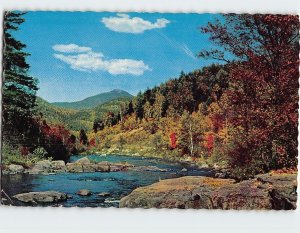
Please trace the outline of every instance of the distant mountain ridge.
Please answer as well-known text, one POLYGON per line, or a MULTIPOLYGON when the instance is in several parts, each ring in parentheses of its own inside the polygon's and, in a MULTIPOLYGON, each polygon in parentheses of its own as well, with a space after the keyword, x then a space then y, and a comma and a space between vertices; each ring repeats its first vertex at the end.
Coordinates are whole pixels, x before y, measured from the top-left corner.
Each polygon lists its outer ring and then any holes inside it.
POLYGON ((97 95, 86 98, 80 101, 70 102, 56 102, 50 103, 55 106, 67 109, 74 109, 78 110, 87 109, 93 108, 97 106, 116 99, 123 98, 132 98, 133 96, 127 92, 123 90, 118 89, 114 89, 114 90, 107 92, 101 93, 97 95))
POLYGON ((67 129, 75 131, 80 131, 78 130, 83 129, 90 132, 93 128, 93 124, 95 119, 100 118, 104 116, 109 112, 117 113, 119 111, 122 104, 128 104, 133 97, 122 97, 108 101, 97 106, 89 109, 69 109, 56 106, 48 102, 40 97, 37 97, 35 111, 38 113, 40 113, 47 123, 54 124, 59 124, 59 125, 63 124, 67 129))

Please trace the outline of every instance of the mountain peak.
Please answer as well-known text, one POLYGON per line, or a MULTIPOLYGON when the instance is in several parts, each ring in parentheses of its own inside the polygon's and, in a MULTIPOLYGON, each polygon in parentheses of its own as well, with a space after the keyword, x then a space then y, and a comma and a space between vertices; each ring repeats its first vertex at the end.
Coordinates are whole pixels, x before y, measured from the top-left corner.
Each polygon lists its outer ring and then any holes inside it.
POLYGON ((121 89, 114 89, 110 92, 112 92, 122 93, 127 92, 121 89))
POLYGON ((61 107, 71 109, 85 109, 92 108, 100 104, 102 104, 109 101, 121 98, 126 98, 131 99, 133 96, 127 92, 123 90, 119 89, 113 89, 112 91, 108 92, 100 93, 100 94, 88 97, 80 101, 72 102, 55 102, 51 104, 61 107))

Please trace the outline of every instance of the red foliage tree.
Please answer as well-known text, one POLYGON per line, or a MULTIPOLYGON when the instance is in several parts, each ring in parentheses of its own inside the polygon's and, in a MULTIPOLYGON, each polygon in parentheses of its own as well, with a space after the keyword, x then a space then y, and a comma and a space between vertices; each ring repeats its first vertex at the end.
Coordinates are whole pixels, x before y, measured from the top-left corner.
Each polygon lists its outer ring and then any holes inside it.
POLYGON ((213 133, 209 133, 205 139, 205 145, 204 143, 205 149, 206 147, 210 156, 211 154, 211 152, 214 146, 214 137, 213 133))
POLYGON ((170 135, 170 144, 171 142, 170 147, 171 149, 175 149, 177 146, 177 139, 175 131, 174 133, 173 131, 170 135))
POLYGON ((237 129, 234 141, 235 145, 234 149, 229 152, 232 167, 246 167, 250 164, 254 164, 259 169, 268 170, 272 168, 295 167, 297 163, 297 142, 298 110, 299 46, 299 17, 291 15, 250 15, 246 14, 242 15, 229 14, 224 16, 225 21, 218 20, 214 23, 210 23, 202 31, 210 34, 210 39, 223 48, 223 50, 200 51, 199 57, 210 57, 224 61, 233 61, 230 68, 230 87, 226 93, 229 98, 231 115, 229 121, 237 129), (226 52, 232 53, 230 58, 225 56, 226 52))
POLYGON ((49 156, 53 157, 55 159, 61 159, 65 160, 68 159, 72 145, 70 142, 70 132, 62 125, 48 125, 46 121, 44 119, 42 122, 38 121, 36 122, 39 129, 39 134, 38 138, 39 138, 38 146, 44 147, 49 156))
POLYGON ((96 146, 96 142, 95 138, 91 138, 89 142, 89 146, 94 147, 96 146))

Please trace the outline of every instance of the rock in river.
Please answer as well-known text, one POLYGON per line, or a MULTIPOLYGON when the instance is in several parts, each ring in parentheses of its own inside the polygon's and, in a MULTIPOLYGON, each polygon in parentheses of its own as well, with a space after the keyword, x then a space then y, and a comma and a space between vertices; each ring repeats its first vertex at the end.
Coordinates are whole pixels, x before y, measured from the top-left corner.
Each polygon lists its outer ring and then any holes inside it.
POLYGON ((48 191, 44 192, 33 192, 17 194, 18 195, 12 196, 19 201, 26 203, 36 204, 39 203, 52 203, 62 201, 64 201, 68 199, 68 195, 67 194, 54 191, 48 191))
POLYGON ((81 173, 83 172, 83 168, 82 164, 76 163, 67 163, 66 168, 67 172, 74 173, 81 173))
POLYGON ((99 193, 98 196, 102 197, 106 197, 110 196, 110 193, 106 192, 101 192, 103 193, 99 193))
POLYGON ((93 193, 91 191, 86 189, 81 189, 83 190, 79 190, 76 194, 82 196, 89 196, 93 193))
POLYGON ((130 170, 139 171, 154 171, 163 172, 167 172, 168 170, 169 169, 164 169, 154 166, 139 166, 137 167, 130 167, 130 170))
POLYGON ((54 160, 56 161, 52 161, 51 164, 51 168, 52 172, 65 172, 66 168, 66 165, 64 161, 62 160, 54 160))
POLYGON ((32 169, 28 170, 29 174, 36 174, 47 173, 51 172, 51 162, 48 160, 41 160, 43 161, 38 161, 34 166, 32 169))
POLYGON ((9 175, 10 174, 16 174, 23 173, 25 170, 23 166, 22 165, 18 165, 12 164, 8 166, 9 175))
POLYGON ((100 172, 109 172, 110 170, 110 164, 107 162, 100 162, 96 164, 95 165, 95 171, 100 172))
POLYGON ((76 161, 74 162, 77 164, 91 164, 91 161, 86 157, 79 159, 76 161))

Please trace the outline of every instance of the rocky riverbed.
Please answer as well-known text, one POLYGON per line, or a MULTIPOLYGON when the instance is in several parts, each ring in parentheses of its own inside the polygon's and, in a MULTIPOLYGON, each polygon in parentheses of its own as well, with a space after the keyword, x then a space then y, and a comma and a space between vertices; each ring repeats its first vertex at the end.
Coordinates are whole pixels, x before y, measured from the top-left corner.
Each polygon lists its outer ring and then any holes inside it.
MULTIPOLYGON (((26 169, 21 165, 13 164, 9 165, 4 169, 3 174, 7 174, 11 175, 16 174, 43 174, 47 175, 47 174, 67 172, 72 173, 79 173, 102 172, 110 172, 123 171, 129 169, 129 168, 134 169, 134 165, 130 164, 126 162, 122 163, 115 163, 104 161, 98 163, 93 161, 86 157, 84 157, 72 163, 71 162, 66 164, 65 162, 61 160, 55 161, 43 160, 36 163, 32 168, 26 169)), ((140 168, 143 169, 159 169, 160 168, 150 167, 140 168)))
POLYGON ((274 175, 268 174, 258 175, 255 179, 243 181, 238 183, 231 179, 223 179, 215 178, 190 176, 173 179, 166 179, 148 186, 138 188, 128 195, 120 200, 120 207, 141 208, 176 208, 185 209, 189 208, 198 209, 234 209, 241 210, 248 209, 287 210, 296 209, 297 195, 296 191, 297 183, 297 174, 280 174, 274 175))
POLYGON ((117 155, 95 155, 86 156, 76 155, 71 157, 68 163, 61 161, 50 161, 46 160, 40 161, 30 168, 26 168, 18 164, 14 164, 4 167, 2 179, 2 185, 3 189, 7 195, 4 195, 2 200, 4 204, 8 205, 29 206, 64 206, 69 207, 74 206, 87 207, 118 207, 121 198, 131 193, 134 189, 152 184, 161 180, 186 176, 213 176, 215 172, 211 169, 157 159, 151 158, 117 155), (53 197, 54 192, 58 192, 68 198, 64 199, 53 197))
POLYGON ((240 182, 227 178, 226 172, 218 172, 193 166, 184 166, 180 164, 174 164, 154 159, 116 155, 101 156, 94 155, 85 157, 79 156, 74 156, 67 165, 64 161, 50 161, 46 160, 37 162, 32 168, 26 169, 20 165, 14 164, 7 166, 3 172, 2 182, 4 189, 12 200, 6 200, 6 204, 38 206, 74 206, 107 207, 112 206, 117 207, 142 208, 167 208, 222 209, 265 209, 288 210, 296 208, 297 196, 296 192, 297 184, 297 174, 268 174, 258 175, 253 179, 240 182))

